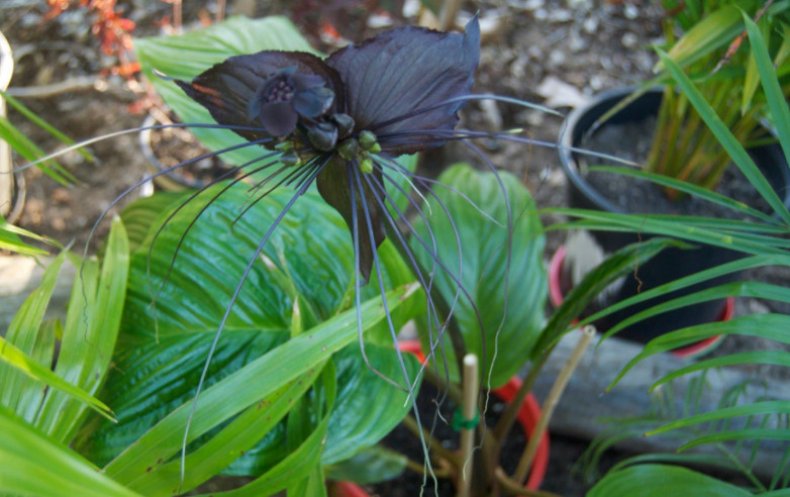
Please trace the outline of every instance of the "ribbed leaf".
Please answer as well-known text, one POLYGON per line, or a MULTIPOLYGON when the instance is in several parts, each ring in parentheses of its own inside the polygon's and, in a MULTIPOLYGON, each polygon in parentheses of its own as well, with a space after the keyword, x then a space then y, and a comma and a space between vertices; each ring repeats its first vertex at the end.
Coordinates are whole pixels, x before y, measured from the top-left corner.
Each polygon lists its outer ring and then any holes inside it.
MULTIPOLYGON (((262 356, 205 390, 200 398, 200 405, 193 418, 188 439, 192 441, 306 373, 316 364, 326 360, 333 354, 357 338, 356 313, 352 310, 343 313, 292 339, 262 356)), ((170 413, 109 464, 104 471, 120 481, 133 481, 148 468, 156 467, 177 453, 180 447, 185 423, 191 413, 191 401, 170 413)), ((372 325, 384 318, 383 306, 378 298, 362 305, 359 311, 363 319, 363 323, 372 325)), ((414 285, 387 293, 388 306, 395 308, 417 294, 414 285)))
POLYGON ((379 446, 375 446, 362 451, 351 458, 328 467, 328 477, 337 481, 351 481, 361 484, 368 484, 393 479, 401 475, 406 468, 407 458, 398 452, 379 446))
MULTIPOLYGON (((454 190, 440 189, 422 210, 429 214, 429 226, 418 218, 410 244, 428 280, 430 271, 435 270, 435 285, 446 305, 454 307, 453 317, 463 335, 467 351, 481 357, 481 378, 492 386, 502 385, 517 371, 532 351, 543 322, 543 309, 547 294, 547 277, 541 262, 545 240, 534 202, 528 192, 515 177, 507 173, 478 173, 466 165, 456 165, 441 176, 440 181, 454 190), (459 283, 464 291, 458 293, 459 283), (434 262, 434 254, 440 262, 434 262)), ((423 324, 421 334, 425 345, 432 338, 423 324)), ((434 322, 429 325, 435 331, 434 322)))
MULTIPOLYGON (((335 356, 339 387, 337 404, 330 420, 327 441, 321 460, 323 464, 332 464, 349 458, 363 449, 374 445, 391 431, 403 418, 412 406, 407 400, 407 392, 398 390, 387 384, 364 363, 359 347, 356 344, 348 347, 335 356), (387 390, 387 395, 379 395, 383 388, 387 390)), ((365 352, 372 366, 380 373, 406 386, 400 363, 399 356, 403 357, 410 386, 416 379, 418 364, 414 356, 410 354, 401 354, 394 347, 367 344, 365 352)), ((416 392, 419 388, 419 381, 414 388, 416 392)))
MULTIPOLYGON (((292 23, 283 17, 272 17, 254 20, 238 17, 233 17, 223 22, 178 36, 164 36, 134 40, 135 50, 143 71, 170 108, 176 112, 184 123, 213 123, 214 121, 203 107, 190 98, 173 83, 154 74, 154 70, 164 73, 171 77, 188 80, 230 56, 253 53, 263 50, 280 50, 314 52, 292 23)), ((241 137, 228 130, 194 128, 193 132, 208 149, 217 150, 244 141, 241 137)), ((221 156, 225 162, 240 165, 261 155, 261 148, 253 146, 221 156)))
MULTIPOLYGON (((189 196, 146 199, 123 214, 130 223, 152 226, 133 256, 121 354, 116 355, 117 373, 111 376, 105 390, 120 416, 118 425, 103 424, 81 447, 102 463, 114 457, 106 469, 148 496, 168 495, 180 485, 180 459, 169 460, 178 451, 195 389, 228 301, 252 253, 291 197, 288 193, 274 193, 261 200, 233 225, 233 219, 253 199, 241 185, 229 189, 201 214, 206 203, 222 185, 187 203, 173 217, 169 214, 189 196), (163 441, 160 435, 167 429, 176 430, 163 441), (152 211, 162 209, 155 219, 152 211)), ((231 474, 257 475, 273 470, 289 452, 283 441, 283 424, 278 422, 295 406, 294 402, 310 385, 318 367, 357 336, 356 309, 345 311, 342 331, 342 342, 313 341, 316 324, 322 330, 339 311, 350 304, 352 254, 349 233, 340 216, 316 196, 306 193, 280 222, 238 296, 208 369, 206 387, 190 433, 191 446, 186 460, 187 477, 181 489, 191 488, 221 471, 231 474), (259 364, 268 356, 275 364, 259 364)), ((329 418, 330 434, 327 447, 331 458, 347 457, 384 436, 405 414, 405 394, 395 391, 376 406, 355 407, 358 400, 388 387, 362 364, 357 347, 338 355, 339 400, 329 418)), ((391 246, 381 245, 386 289, 413 279, 391 246)), ((383 326, 380 289, 372 284, 362 292, 374 301, 360 308, 364 331, 371 332, 383 326), (371 307, 378 309, 375 318, 370 318, 371 307)), ((390 340, 385 347, 366 345, 373 367, 396 379, 401 371, 390 340)), ((388 302, 392 313, 408 320, 415 311, 401 313, 402 301, 388 302)), ((410 376, 414 376, 414 364, 409 364, 410 376)))
POLYGON ((156 225, 163 212, 169 212, 171 207, 175 202, 184 198, 184 194, 173 192, 156 192, 158 194, 138 199, 125 208, 121 215, 129 238, 130 251, 133 252, 144 242, 150 231, 152 226, 156 225))

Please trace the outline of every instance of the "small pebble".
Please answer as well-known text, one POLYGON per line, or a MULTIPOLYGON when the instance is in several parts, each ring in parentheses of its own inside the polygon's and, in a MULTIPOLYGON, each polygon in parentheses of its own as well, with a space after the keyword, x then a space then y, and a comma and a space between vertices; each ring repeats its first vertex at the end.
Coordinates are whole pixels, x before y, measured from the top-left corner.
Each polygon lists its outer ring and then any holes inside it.
POLYGON ((557 23, 563 23, 571 21, 573 18, 572 12, 568 10, 562 9, 557 9, 551 11, 548 17, 550 22, 557 23))
POLYGON ((629 3, 625 5, 624 10, 624 15, 627 19, 632 20, 633 20, 639 17, 639 12, 638 8, 634 5, 629 3))
POLYGON ((581 36, 577 33, 573 32, 570 37, 569 47, 572 52, 577 53, 582 51, 588 48, 588 44, 586 40, 581 36))
POLYGON ((556 49, 550 53, 549 57, 549 61, 550 65, 556 66, 561 65, 566 61, 566 55, 562 50, 556 49))
POLYGON ((523 5, 523 9, 530 11, 535 11, 543 8, 545 4, 545 0, 527 0, 523 5))
POLYGON ((583 23, 583 29, 586 33, 591 34, 596 33, 599 25, 599 20, 595 17, 588 17, 583 23))
POLYGON ((635 48, 639 42, 637 35, 631 32, 628 32, 622 35, 621 41, 622 45, 626 48, 631 49, 635 48))
POLYGON ((71 203, 72 197, 70 193, 66 188, 59 187, 54 189, 51 193, 51 199, 57 204, 63 205, 71 203))

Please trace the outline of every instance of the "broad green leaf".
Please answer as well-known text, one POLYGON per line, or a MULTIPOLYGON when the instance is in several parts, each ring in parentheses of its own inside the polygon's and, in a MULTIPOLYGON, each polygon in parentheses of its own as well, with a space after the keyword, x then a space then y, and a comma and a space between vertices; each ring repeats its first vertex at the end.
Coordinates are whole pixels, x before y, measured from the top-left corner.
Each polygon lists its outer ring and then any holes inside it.
MULTIPOLYGON (((547 294, 547 279, 542 260, 545 239, 533 199, 517 179, 508 173, 478 173, 467 165, 456 165, 442 175, 440 181, 450 188, 438 189, 422 208, 428 222, 421 218, 416 219, 410 245, 421 266, 426 283, 432 272, 437 293, 444 303, 444 309, 454 308, 453 317, 463 335, 467 352, 477 354, 481 361, 481 379, 493 387, 504 384, 523 365, 525 358, 531 354, 543 323, 543 309, 547 294)), ((435 340, 436 321, 421 325, 421 338, 424 344, 435 340)))
MULTIPOLYGON (((256 204, 234 226, 233 219, 252 199, 240 185, 228 190, 199 215, 219 186, 194 199, 187 195, 161 200, 155 197, 131 206, 123 215, 129 223, 152 226, 134 254, 124 323, 126 347, 116 357, 117 367, 105 389, 109 403, 118 410, 118 425, 103 424, 81 447, 102 463, 112 458, 179 407, 189 405, 228 298, 236 286, 248 259, 291 197, 286 193, 273 193, 256 204), (224 271, 212 271, 206 260, 224 271), (173 217, 169 214, 189 199, 173 217)), ((278 351, 298 322, 293 310, 299 308, 299 329, 321 323, 350 304, 351 250, 348 230, 339 215, 314 195, 308 194, 299 199, 274 232, 236 302, 208 370, 206 386, 210 387, 267 353, 278 351)), ((260 423, 253 406, 222 427, 207 428, 198 448, 191 446, 186 463, 192 470, 184 485, 191 487, 220 471, 230 474, 257 475, 270 469, 285 456, 282 425, 260 423), (211 448, 221 452, 224 457, 212 457, 211 448)), ((343 378, 339 410, 331 416, 333 457, 347 457, 363 446, 376 444, 405 414, 405 394, 394 392, 374 409, 348 409, 365 394, 391 388, 363 366, 352 350, 343 353, 338 375, 343 378)), ((127 473, 128 482, 145 494, 165 496, 180 478, 180 460, 155 464, 137 476, 127 473)), ((389 243, 380 247, 386 290, 414 280, 410 273, 389 243)), ((384 347, 367 345, 374 367, 397 379, 401 373, 390 338, 384 347)), ((267 415, 279 419, 294 405, 291 398, 275 410, 267 409, 267 415)), ((362 295, 381 302, 380 291, 374 279, 362 295)), ((402 321, 411 317, 415 310, 401 313, 398 304, 389 310, 402 321)), ((362 324, 368 334, 385 326, 381 320, 362 324)), ((415 373, 414 363, 406 358, 411 378, 415 373)), ((271 395, 288 387, 283 382, 271 395)), ((290 390, 309 387, 300 382, 290 390)), ((345 314, 356 316, 354 309, 345 314)))
POLYGON ((151 227, 155 225, 162 213, 170 211, 170 206, 179 200, 183 201, 184 194, 173 192, 157 192, 156 194, 145 198, 140 198, 125 208, 121 214, 129 239, 130 251, 134 252, 145 240, 149 233, 151 227))
MULTIPOLYGON (((86 444, 79 449, 98 464, 104 465, 130 445, 169 413, 187 402, 193 396, 213 338, 212 333, 190 333, 183 337, 165 336, 159 342, 133 347, 122 347, 119 354, 115 357, 117 373, 111 375, 105 387, 105 400, 116 411, 117 424, 104 422, 92 432, 86 444)), ((208 372, 207 385, 211 385, 238 371, 241 367, 276 347, 288 337, 284 333, 264 333, 260 330, 252 330, 230 329, 219 343, 208 372)), ((267 462, 277 461, 282 452, 275 450, 269 452, 267 462)))
POLYGON ((403 473, 407 464, 407 458, 398 452, 380 446, 376 446, 363 450, 350 458, 327 467, 327 477, 336 481, 351 481, 361 484, 366 484, 395 479, 403 473))
POLYGON ((70 449, 54 442, 11 413, 4 406, 0 408, 0 489, 5 494, 29 497, 140 497, 140 495, 115 482, 103 474, 99 470, 70 449))
POLYGON ((610 472, 587 493, 587 497, 656 497, 679 496, 710 497, 752 497, 751 493, 734 485, 726 483, 706 475, 678 466, 651 464, 645 464, 628 467, 620 470, 610 472))
MULTIPOLYGON (((328 320, 261 356, 204 391, 193 417, 188 442, 193 441, 304 374, 317 364, 325 360, 357 338, 356 324, 357 312, 347 311, 328 320)), ((192 402, 187 402, 169 414, 141 437, 108 465, 105 471, 119 481, 133 481, 148 468, 154 468, 179 452, 185 424, 192 411, 192 402)), ((384 318, 383 306, 378 298, 364 303, 359 311, 365 324, 372 325, 384 318)), ((394 308, 407 302, 419 294, 415 285, 388 292, 387 296, 389 307, 394 308)))
MULTIPOLYGON (((177 36, 164 36, 134 40, 135 50, 143 71, 170 108, 174 110, 184 123, 214 123, 207 110, 188 97, 173 83, 154 74, 154 69, 174 78, 189 80, 230 56, 253 53, 263 50, 278 50, 314 52, 292 23, 283 17, 271 17, 253 20, 240 17, 234 17, 208 27, 177 36)), ((193 128, 193 132, 207 148, 215 151, 246 141, 231 131, 219 129, 193 128)), ((223 160, 231 164, 241 165, 261 155, 262 151, 258 146, 253 146, 222 155, 223 160)))
MULTIPOLYGON (((164 212, 149 234, 149 238, 133 255, 123 339, 147 342, 170 335, 182 336, 191 333, 214 333, 251 256, 292 196, 287 192, 270 194, 234 224, 234 220, 245 206, 258 198, 242 185, 232 187, 200 214, 210 197, 223 186, 217 185, 189 203, 157 234, 157 227, 169 217, 164 212)), ((253 266, 235 303, 227 323, 227 330, 257 330, 278 333, 290 330, 295 291, 310 305, 301 309, 305 327, 312 327, 309 315, 320 321, 336 313, 342 303, 351 279, 352 257, 350 237, 342 218, 316 195, 303 195, 274 230, 259 259, 253 266)))
MULTIPOLYGON (((327 441, 321 460, 323 464, 332 464, 349 458, 363 449, 374 445, 391 431, 403 418, 412 407, 406 391, 401 391, 386 383, 365 364, 358 344, 353 344, 334 356, 338 377, 338 400, 330 420, 327 441)), ((404 360, 405 373, 408 378, 408 388, 415 382, 415 392, 419 390, 419 383, 417 373, 419 366, 413 355, 401 353, 390 345, 386 346, 365 344, 365 353, 370 362, 370 367, 406 387, 407 381, 401 368, 400 357, 404 360)))

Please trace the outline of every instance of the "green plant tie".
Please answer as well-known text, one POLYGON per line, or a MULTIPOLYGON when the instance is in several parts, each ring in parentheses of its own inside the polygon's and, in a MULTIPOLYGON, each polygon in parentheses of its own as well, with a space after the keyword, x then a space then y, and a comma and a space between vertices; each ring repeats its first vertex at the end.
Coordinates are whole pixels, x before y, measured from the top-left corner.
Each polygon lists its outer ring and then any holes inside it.
POLYGON ((470 419, 464 418, 460 410, 461 409, 456 409, 453 414, 450 425, 454 431, 460 431, 464 429, 473 429, 478 425, 480 420, 479 413, 476 413, 474 417, 470 419))

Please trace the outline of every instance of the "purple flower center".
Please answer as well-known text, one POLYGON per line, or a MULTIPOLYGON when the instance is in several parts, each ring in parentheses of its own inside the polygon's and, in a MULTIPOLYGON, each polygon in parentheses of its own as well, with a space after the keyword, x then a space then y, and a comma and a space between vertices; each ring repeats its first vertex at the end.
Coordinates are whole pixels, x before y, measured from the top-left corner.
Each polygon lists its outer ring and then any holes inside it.
POLYGON ((264 103, 283 102, 287 102, 292 100, 294 96, 294 87, 290 84, 288 76, 283 74, 270 79, 267 83, 261 96, 264 103))

